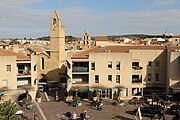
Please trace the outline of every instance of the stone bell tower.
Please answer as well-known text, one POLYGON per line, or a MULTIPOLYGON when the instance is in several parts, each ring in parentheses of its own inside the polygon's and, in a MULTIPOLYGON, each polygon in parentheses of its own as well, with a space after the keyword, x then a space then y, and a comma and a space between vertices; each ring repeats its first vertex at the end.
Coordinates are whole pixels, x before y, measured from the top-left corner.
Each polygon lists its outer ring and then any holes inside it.
POLYGON ((54 11, 50 21, 50 34, 51 50, 50 54, 51 60, 50 65, 52 69, 59 68, 60 70, 62 66, 65 62, 65 42, 64 27, 62 26, 61 25, 60 17, 57 12, 58 11, 54 11))

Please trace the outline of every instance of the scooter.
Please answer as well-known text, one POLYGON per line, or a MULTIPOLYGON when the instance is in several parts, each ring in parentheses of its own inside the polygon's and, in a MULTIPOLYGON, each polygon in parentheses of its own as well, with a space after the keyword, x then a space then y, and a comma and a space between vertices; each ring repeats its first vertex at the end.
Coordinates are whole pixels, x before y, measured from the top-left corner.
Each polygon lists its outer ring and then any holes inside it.
POLYGON ((97 103, 98 102, 94 101, 90 103, 92 109, 93 108, 97 108, 97 103))
POLYGON ((80 115, 80 120, 88 120, 88 117, 87 119, 86 114, 82 113, 80 115))
POLYGON ((97 110, 102 110, 103 108, 103 103, 102 102, 98 102, 97 106, 97 110))

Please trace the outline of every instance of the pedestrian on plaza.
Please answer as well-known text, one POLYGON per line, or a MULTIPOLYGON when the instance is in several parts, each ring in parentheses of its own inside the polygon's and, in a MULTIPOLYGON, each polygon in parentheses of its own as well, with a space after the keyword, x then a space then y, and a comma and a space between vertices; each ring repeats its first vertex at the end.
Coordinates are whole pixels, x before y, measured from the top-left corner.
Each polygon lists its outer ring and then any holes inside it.
POLYGON ((34 115, 34 120, 38 120, 37 112, 35 110, 34 115))
POLYGON ((74 110, 72 117, 73 120, 76 120, 77 119, 77 115, 74 110))
POLYGON ((87 112, 84 108, 81 112, 80 116, 80 120, 87 120, 87 112))

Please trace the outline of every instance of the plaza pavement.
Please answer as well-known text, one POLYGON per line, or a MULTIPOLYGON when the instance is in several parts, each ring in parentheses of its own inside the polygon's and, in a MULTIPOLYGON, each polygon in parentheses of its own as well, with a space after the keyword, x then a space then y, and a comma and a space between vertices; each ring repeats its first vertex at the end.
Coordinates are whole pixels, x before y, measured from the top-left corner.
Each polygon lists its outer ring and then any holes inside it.
MULTIPOLYGON (((102 111, 99 111, 95 109, 93 109, 89 106, 90 102, 91 101, 84 101, 82 102, 82 106, 76 108, 71 106, 63 101, 55 102, 57 101, 51 101, 49 102, 45 102, 39 103, 39 104, 47 119, 48 120, 67 120, 66 118, 62 117, 63 114, 67 112, 71 112, 71 113, 75 112, 77 115, 78 117, 82 110, 82 109, 86 109, 88 113, 89 116, 92 116, 88 119, 91 120, 135 120, 135 117, 133 116, 131 111, 132 111, 138 106, 133 105, 129 105, 121 107, 117 106, 114 106, 109 103, 111 102, 105 102, 105 103, 104 107, 102 111)), ((168 115, 166 115, 166 120, 172 120, 172 116, 168 115)), ((143 118, 143 120, 152 120, 149 118, 143 118)))

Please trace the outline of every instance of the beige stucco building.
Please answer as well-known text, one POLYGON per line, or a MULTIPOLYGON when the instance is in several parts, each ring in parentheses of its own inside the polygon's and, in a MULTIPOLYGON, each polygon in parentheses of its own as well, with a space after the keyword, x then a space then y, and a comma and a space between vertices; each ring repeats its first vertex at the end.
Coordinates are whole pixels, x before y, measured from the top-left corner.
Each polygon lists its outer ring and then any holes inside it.
POLYGON ((164 96, 166 94, 170 93, 170 88, 177 92, 180 88, 180 84, 179 83, 180 79, 179 74, 180 76, 180 47, 152 46, 99 46, 88 50, 70 54, 67 55, 72 56, 67 58, 71 65, 70 74, 71 82, 70 86, 71 90, 77 89, 81 92, 85 92, 88 94, 82 97, 86 97, 90 95, 86 91, 90 91, 99 90, 101 98, 105 98, 116 99, 119 95, 121 99, 130 99, 134 97, 146 96, 150 96, 154 93, 164 96))
MULTIPOLYGON (((150 96, 154 93, 162 95, 169 93, 169 87, 174 84, 171 76, 174 76, 174 72, 170 72, 173 70, 176 71, 176 77, 180 71, 177 71, 180 68, 175 68, 180 64, 176 61, 177 66, 170 63, 174 59, 179 58, 179 51, 177 54, 170 50, 171 47, 161 46, 109 46, 100 42, 96 43, 96 47, 85 50, 79 52, 67 51, 65 54, 65 48, 64 29, 61 25, 60 17, 55 10, 50 20, 51 44, 51 49, 48 54, 48 52, 43 52, 37 55, 39 59, 38 64, 38 79, 46 79, 49 85, 55 84, 58 88, 59 83, 67 83, 67 92, 68 90, 71 97, 71 91, 79 91, 82 98, 91 98, 91 91, 98 90, 101 98, 106 98, 115 99, 120 96, 121 99, 130 99, 133 97, 150 96)), ((175 83, 179 82, 179 78, 177 78, 175 83)), ((97 36, 96 41, 101 40, 97 36)), ((107 42, 107 39, 104 41, 107 42)), ((180 49, 178 46, 177 49, 180 49)))
MULTIPOLYGON (((85 44, 84 50, 76 52, 70 51, 65 51, 65 41, 64 28, 61 24, 60 18, 57 12, 55 10, 50 20, 50 40, 51 48, 48 50, 37 48, 27 48, 26 54, 27 52, 31 57, 21 55, 16 53, 10 52, 11 54, 4 52, 0 52, 0 67, 2 68, 0 71, 1 80, 0 89, 8 88, 8 90, 15 91, 15 99, 20 92, 26 92, 27 88, 21 88, 25 85, 28 85, 32 88, 36 88, 39 81, 45 81, 50 88, 56 88, 51 92, 60 91, 60 85, 65 82, 66 86, 66 89, 69 93, 69 97, 73 91, 79 91, 81 98, 91 98, 93 90, 99 91, 101 98, 108 99, 116 99, 119 97, 123 100, 127 100, 134 97, 151 96, 153 92, 159 95, 164 95, 170 92, 177 91, 180 89, 179 80, 180 82, 180 47, 154 46, 119 46, 107 44, 108 42, 107 37, 96 37, 96 47, 90 48, 89 44, 91 40, 89 34, 84 34, 83 38, 85 38, 84 42, 85 44)), ((28 89, 34 100, 35 94, 32 92, 36 89, 28 89)), ((5 95, 8 92, 0 92, 5 95)))
POLYGON ((37 80, 36 82, 37 74, 37 66, 36 68, 37 57, 35 56, 27 56, 4 49, 0 49, 0 68, 1 66, 0 75, 1 76, 0 83, 0 93, 3 97, 3 100, 7 100, 10 99, 14 101, 19 99, 17 98, 22 94, 28 92, 32 99, 33 100, 35 99, 36 87, 37 80))

